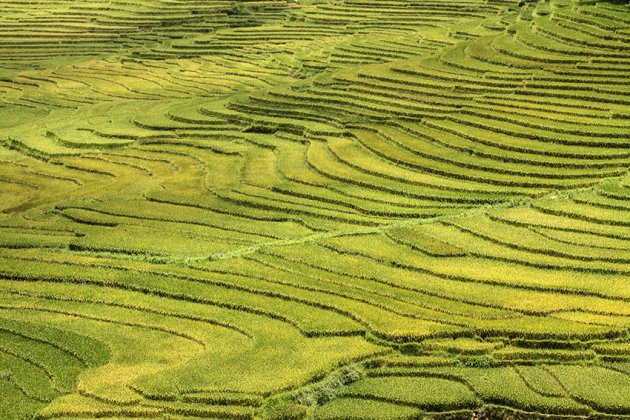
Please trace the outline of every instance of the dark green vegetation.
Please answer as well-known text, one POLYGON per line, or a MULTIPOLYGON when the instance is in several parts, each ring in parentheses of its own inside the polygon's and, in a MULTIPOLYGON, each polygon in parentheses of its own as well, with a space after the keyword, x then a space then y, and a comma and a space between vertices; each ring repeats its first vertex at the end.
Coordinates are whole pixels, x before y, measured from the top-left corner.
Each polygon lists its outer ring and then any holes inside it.
POLYGON ((621 418, 630 414, 630 8, 614 2, 480 0, 274 1, 248 2, 181 0, 2 0, 0 16, 0 418, 184 417, 361 419, 366 418, 470 418, 473 413, 490 418, 534 418, 537 413, 566 417, 621 418))

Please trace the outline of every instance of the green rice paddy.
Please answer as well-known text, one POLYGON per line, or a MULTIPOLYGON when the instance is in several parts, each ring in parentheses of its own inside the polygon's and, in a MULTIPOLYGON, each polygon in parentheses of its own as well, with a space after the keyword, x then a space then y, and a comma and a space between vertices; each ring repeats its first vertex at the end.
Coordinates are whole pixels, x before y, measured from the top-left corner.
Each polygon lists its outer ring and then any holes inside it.
POLYGON ((0 419, 167 418, 308 419, 621 419, 630 417, 630 8, 627 2, 572 0, 287 0, 237 1, 208 0, 3 0, 0 5, 0 419))

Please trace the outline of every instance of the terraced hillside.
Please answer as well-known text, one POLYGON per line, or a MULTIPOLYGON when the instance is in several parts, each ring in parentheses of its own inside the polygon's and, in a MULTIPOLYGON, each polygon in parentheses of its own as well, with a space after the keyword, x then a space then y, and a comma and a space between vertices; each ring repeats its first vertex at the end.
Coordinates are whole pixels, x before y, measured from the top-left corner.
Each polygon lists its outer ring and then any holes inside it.
POLYGON ((485 418, 630 418, 630 6, 619 2, 483 0, 277 0, 249 1, 193 0, 2 0, 0 14, 0 418, 314 418, 318 419, 485 418))

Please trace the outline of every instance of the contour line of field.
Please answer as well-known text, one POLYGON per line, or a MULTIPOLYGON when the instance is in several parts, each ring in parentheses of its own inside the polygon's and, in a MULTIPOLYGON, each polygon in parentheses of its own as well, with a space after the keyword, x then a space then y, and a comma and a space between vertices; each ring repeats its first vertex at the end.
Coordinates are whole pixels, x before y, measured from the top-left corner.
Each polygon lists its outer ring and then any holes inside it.
POLYGON ((560 191, 554 190, 538 197, 514 199, 494 204, 483 205, 457 213, 425 218, 418 218, 403 220, 371 227, 363 227, 352 229, 345 229, 321 232, 303 236, 298 238, 283 239, 259 243, 228 252, 212 254, 208 257, 188 258, 181 262, 190 263, 206 260, 220 260, 240 257, 252 254, 262 249, 275 246, 286 246, 311 242, 316 242, 320 240, 343 236, 362 235, 381 233, 385 230, 393 228, 399 228, 423 224, 430 224, 443 220, 485 215, 488 211, 496 209, 525 207, 539 200, 543 200, 568 198, 574 194, 593 190, 604 184, 622 180, 630 175, 630 171, 620 176, 605 178, 590 186, 560 191))

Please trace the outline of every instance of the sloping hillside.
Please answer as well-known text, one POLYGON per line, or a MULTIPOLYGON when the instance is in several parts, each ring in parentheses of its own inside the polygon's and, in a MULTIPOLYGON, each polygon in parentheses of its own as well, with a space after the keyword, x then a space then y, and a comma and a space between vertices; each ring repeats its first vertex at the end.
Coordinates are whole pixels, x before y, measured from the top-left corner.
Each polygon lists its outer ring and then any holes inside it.
POLYGON ((571 418, 624 418, 630 411, 630 9, 623 3, 562 0, 523 2, 508 0, 293 0, 289 1, 113 0, 4 0, 0 14, 0 418, 315 418, 319 419, 482 418, 536 418, 537 414, 571 418))

